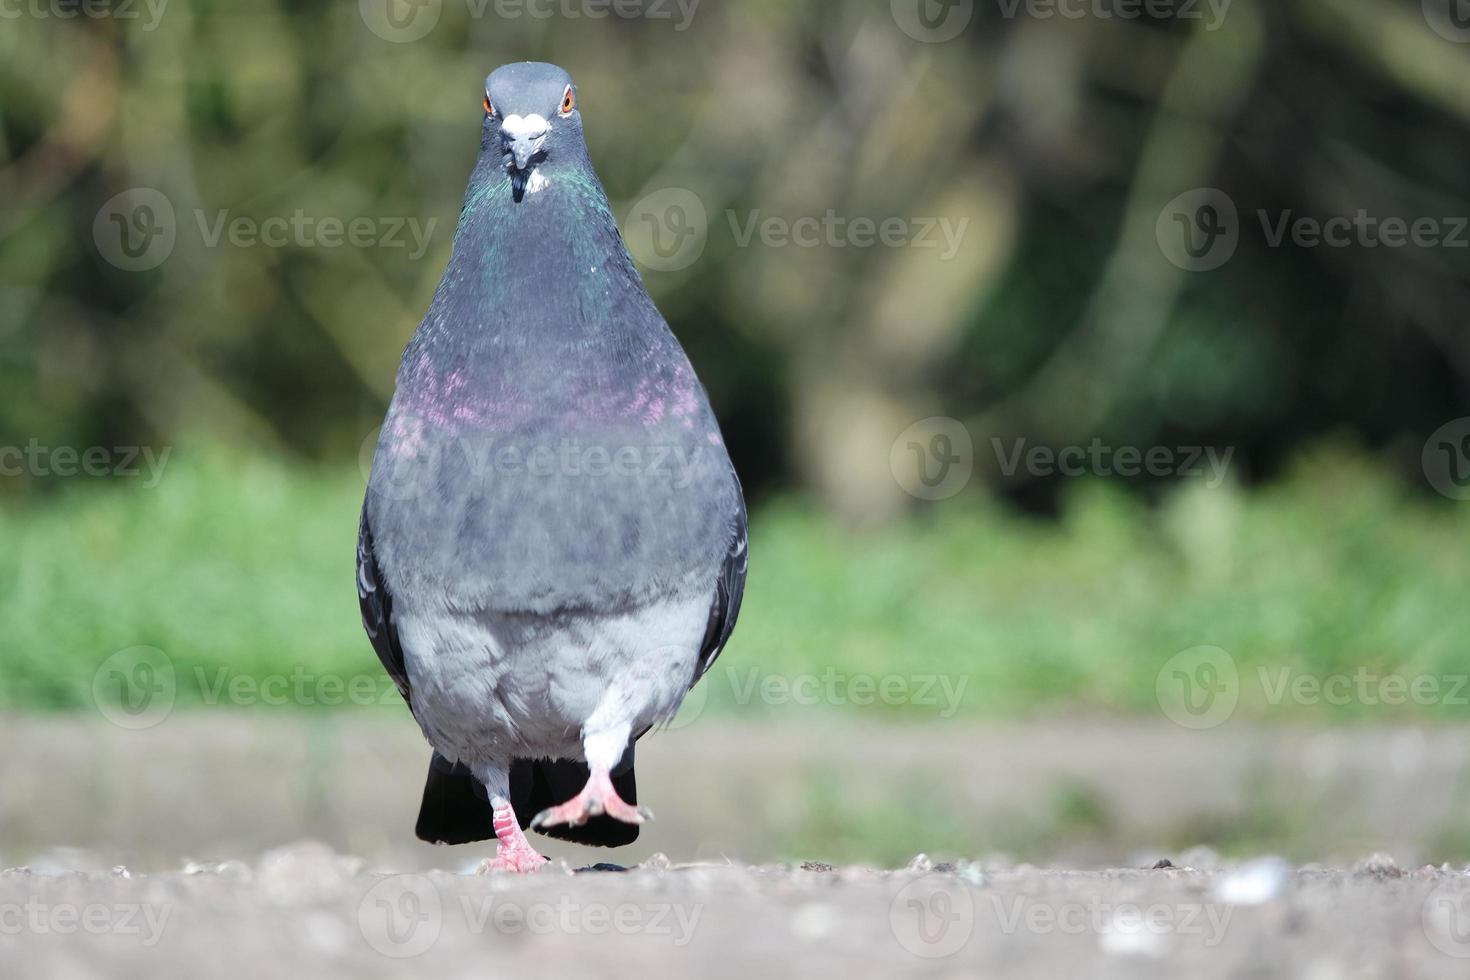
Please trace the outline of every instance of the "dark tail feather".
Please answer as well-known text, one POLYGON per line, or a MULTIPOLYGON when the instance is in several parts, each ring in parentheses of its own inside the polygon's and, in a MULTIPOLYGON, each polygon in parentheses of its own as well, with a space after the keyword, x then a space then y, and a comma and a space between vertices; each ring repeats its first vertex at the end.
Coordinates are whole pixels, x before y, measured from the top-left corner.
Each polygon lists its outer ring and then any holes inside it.
MULTIPOLYGON (((514 761, 510 774, 512 803, 521 827, 525 829, 533 817, 542 810, 569 800, 582 790, 589 777, 589 771, 584 762, 569 760, 533 760, 519 759, 514 761)), ((577 827, 562 825, 546 828, 537 828, 537 832, 556 839, 591 846, 617 847, 637 840, 639 827, 603 815, 589 819, 587 823, 577 827)), ((634 768, 634 751, 631 743, 612 774, 613 785, 619 796, 631 805, 637 802, 634 768)))
POLYGON ((458 763, 452 763, 436 752, 432 757, 416 827, 417 837, 430 843, 460 844, 494 838, 492 809, 483 786, 474 777, 468 768, 458 763))
MULTIPOLYGON (((437 752, 432 756, 416 828, 418 838, 432 843, 461 844, 494 838, 493 813, 484 788, 465 765, 450 762, 437 752)), ((590 777, 585 763, 571 760, 538 760, 516 759, 510 771, 511 802, 523 830, 538 812, 575 797, 590 777)), ((631 843, 638 838, 638 826, 600 815, 577 827, 559 826, 537 830, 548 837, 584 845, 614 847, 631 843)), ((633 748, 631 744, 612 774, 613 785, 621 798, 632 805, 637 801, 633 762, 633 748)))

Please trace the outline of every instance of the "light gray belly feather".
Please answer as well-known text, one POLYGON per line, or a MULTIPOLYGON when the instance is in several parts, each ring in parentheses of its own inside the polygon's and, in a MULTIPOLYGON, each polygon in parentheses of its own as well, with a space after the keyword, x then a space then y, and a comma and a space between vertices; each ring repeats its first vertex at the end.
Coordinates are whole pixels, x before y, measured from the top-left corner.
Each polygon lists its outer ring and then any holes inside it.
POLYGON ((512 758, 537 757, 581 758, 584 722, 606 703, 602 716, 628 721, 634 733, 674 714, 688 689, 709 617, 709 593, 650 601, 623 611, 605 613, 513 614, 399 607, 397 619, 417 719, 428 741, 446 757, 471 765, 508 764, 512 758))

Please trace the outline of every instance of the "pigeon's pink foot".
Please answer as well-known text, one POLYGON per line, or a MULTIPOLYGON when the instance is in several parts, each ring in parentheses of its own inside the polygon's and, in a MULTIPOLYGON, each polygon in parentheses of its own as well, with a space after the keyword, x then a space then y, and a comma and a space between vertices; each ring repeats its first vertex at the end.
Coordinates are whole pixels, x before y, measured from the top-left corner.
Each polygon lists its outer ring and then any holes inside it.
POLYGON ((476 873, 485 874, 495 872, 528 873, 538 870, 548 859, 535 851, 521 830, 509 801, 497 796, 492 800, 493 824, 497 841, 497 856, 482 862, 476 873))
POLYGON ((489 874, 498 872, 515 873, 533 873, 549 861, 527 844, 523 848, 512 850, 502 848, 495 858, 488 858, 482 861, 476 872, 478 874, 489 874))
POLYGON ((633 805, 621 799, 614 788, 608 769, 592 769, 589 780, 580 793, 567 802, 541 811, 530 821, 533 828, 558 825, 581 826, 592 817, 604 814, 626 823, 639 824, 652 819, 653 815, 647 808, 633 805))

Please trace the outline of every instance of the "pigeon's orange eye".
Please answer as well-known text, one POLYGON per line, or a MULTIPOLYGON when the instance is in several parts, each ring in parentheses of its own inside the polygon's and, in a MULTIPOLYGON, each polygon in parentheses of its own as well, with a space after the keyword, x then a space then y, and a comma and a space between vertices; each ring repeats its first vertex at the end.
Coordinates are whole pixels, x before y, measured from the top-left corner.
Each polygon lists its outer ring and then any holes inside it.
POLYGON ((483 98, 483 106, 487 115, 494 115, 494 108, 487 93, 483 98))
POLYGON ((564 94, 559 111, 562 116, 569 115, 573 110, 575 106, 575 97, 572 87, 568 86, 564 94))

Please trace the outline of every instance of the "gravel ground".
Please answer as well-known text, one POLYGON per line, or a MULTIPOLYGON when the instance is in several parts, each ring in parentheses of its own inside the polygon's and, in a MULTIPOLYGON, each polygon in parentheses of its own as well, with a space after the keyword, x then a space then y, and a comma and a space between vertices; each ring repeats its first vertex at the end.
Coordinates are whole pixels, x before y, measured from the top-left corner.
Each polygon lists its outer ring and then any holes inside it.
POLYGON ((57 867, 9 870, 0 877, 0 971, 6 978, 310 977, 679 976, 743 977, 769 975, 1032 977, 1281 977, 1285 978, 1464 977, 1470 970, 1470 875, 1445 869, 1402 870, 1381 856, 1348 870, 1290 869, 1272 858, 1209 871, 1185 866, 1148 870, 1075 871, 932 864, 923 856, 898 872, 811 865, 672 864, 658 856, 623 872, 572 869, 560 862, 533 876, 476 876, 434 871, 396 875, 310 842, 269 851, 254 863, 233 862, 148 874, 67 871, 57 867))
POLYGON ((1065 723, 899 727, 866 724, 738 725, 711 718, 639 746, 640 796, 659 813, 636 846, 607 851, 542 844, 558 860, 531 878, 464 874, 493 847, 432 848, 411 838, 427 749, 402 717, 178 714, 142 731, 74 717, 0 716, 0 869, 0 930, 0 979, 434 976, 754 976, 819 972, 857 976, 1341 978, 1470 976, 1470 874, 1422 864, 1462 856, 1470 744, 1463 729, 1224 729, 1200 734, 1165 724, 1065 723), (1276 849, 1306 866, 1271 858, 1232 863, 1190 843, 1213 838, 1249 854, 1276 849), (634 865, 629 871, 572 870, 594 860, 634 865))

